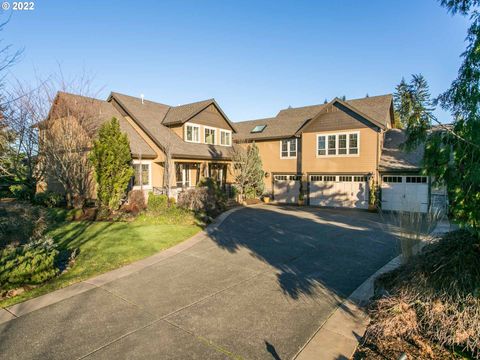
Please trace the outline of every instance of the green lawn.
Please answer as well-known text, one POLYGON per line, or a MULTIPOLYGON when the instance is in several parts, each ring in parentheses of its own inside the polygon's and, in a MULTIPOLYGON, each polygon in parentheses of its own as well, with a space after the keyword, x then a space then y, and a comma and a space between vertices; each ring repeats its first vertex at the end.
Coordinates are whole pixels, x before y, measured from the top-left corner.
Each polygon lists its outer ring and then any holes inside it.
POLYGON ((177 216, 172 225, 172 217, 167 214, 156 216, 150 216, 142 215, 132 222, 88 222, 84 221, 72 222, 63 221, 57 224, 48 233, 62 248, 71 249, 80 249, 75 264, 69 271, 49 282, 36 288, 0 302, 0 306, 5 307, 52 291, 117 268, 148 256, 179 243, 200 231, 201 227, 195 224, 193 217, 185 216, 181 219, 177 216))

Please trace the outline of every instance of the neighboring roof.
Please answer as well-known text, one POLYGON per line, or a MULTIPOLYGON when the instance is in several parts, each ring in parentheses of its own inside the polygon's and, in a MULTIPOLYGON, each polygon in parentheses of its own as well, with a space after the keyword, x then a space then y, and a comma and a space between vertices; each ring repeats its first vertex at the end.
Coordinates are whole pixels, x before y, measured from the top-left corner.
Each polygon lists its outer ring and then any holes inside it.
POLYGON ((313 105, 295 108, 289 108, 281 110, 276 117, 254 120, 238 122, 234 123, 239 133, 235 136, 236 141, 247 140, 285 138, 295 136, 300 129, 311 119, 316 118, 315 121, 322 121, 322 116, 327 117, 332 113, 324 112, 322 115, 322 110, 326 109, 330 104, 338 103, 342 105, 364 117, 378 127, 385 128, 390 120, 390 114, 392 99, 392 95, 388 94, 344 101, 337 98, 326 104, 313 105), (250 133, 255 125, 267 125, 266 129, 260 133, 250 133))
MULTIPOLYGON (((161 149, 165 149, 169 147, 173 157, 178 158, 207 159, 231 159, 231 151, 230 147, 185 142, 172 130, 163 124, 164 117, 173 109, 167 105, 157 103, 145 100, 138 98, 112 92, 107 101, 115 100, 125 112, 129 114, 133 119, 161 149)), ((183 114, 187 114, 186 110, 183 114)), ((186 118, 186 115, 181 117, 186 118)))
POLYGON ((406 139, 406 134, 404 130, 398 129, 390 129, 385 132, 382 153, 379 165, 379 171, 417 171, 421 169, 422 165, 422 161, 424 154, 424 145, 419 145, 415 150, 408 152, 402 149, 402 145, 406 139))
MULTIPOLYGON (((58 92, 49 115, 50 119, 54 106, 59 102, 63 102, 67 107, 80 110, 83 109, 88 108, 89 114, 88 119, 92 121, 84 127, 88 127, 87 131, 96 133, 99 129, 101 125, 115 117, 119 122, 122 132, 126 133, 129 139, 131 151, 134 156, 152 157, 156 157, 156 153, 145 141, 121 114, 111 103, 101 100, 83 96, 62 92, 58 92)), ((47 119, 40 124, 40 126, 48 124, 49 119, 47 119)))

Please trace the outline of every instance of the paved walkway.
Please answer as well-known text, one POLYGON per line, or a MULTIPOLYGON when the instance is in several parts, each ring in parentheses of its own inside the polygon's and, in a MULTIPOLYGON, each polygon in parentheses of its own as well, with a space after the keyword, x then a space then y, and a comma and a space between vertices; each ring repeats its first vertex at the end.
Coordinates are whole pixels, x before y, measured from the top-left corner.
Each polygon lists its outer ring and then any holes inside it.
POLYGON ((132 267, 92 280, 81 293, 35 311, 26 311, 18 318, 0 324, 0 352, 2 358, 15 359, 224 359, 228 358, 259 359, 291 359, 351 293, 374 272, 397 255, 397 243, 393 236, 385 232, 377 215, 368 212, 265 206, 241 209, 232 214, 216 229, 196 240, 193 246, 184 246, 156 258, 144 260, 142 267, 132 267))

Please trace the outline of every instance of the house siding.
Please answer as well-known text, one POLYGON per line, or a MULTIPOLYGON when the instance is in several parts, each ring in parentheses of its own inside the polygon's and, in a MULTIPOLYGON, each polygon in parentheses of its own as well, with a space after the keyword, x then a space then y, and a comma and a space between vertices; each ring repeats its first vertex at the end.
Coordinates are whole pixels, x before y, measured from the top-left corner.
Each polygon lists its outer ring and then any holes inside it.
POLYGON ((326 135, 340 132, 338 131, 325 131, 302 133, 303 148, 302 155, 302 171, 304 174, 311 173, 369 173, 376 174, 378 159, 378 132, 367 127, 361 128, 355 128, 341 129, 341 131, 352 132, 358 131, 360 135, 359 156, 347 156, 317 157, 317 134, 324 134, 326 135))

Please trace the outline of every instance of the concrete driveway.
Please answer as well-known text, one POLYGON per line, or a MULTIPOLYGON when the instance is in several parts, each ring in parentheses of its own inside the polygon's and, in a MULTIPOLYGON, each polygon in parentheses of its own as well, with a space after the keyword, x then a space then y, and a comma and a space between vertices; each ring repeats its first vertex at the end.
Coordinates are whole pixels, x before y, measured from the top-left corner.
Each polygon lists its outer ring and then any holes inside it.
POLYGON ((190 248, 139 271, 0 325, 0 355, 7 359, 291 359, 345 298, 380 267, 397 255, 397 243, 393 236, 385 232, 377 215, 365 212, 287 207, 262 206, 239 210, 228 217, 219 228, 190 248))

